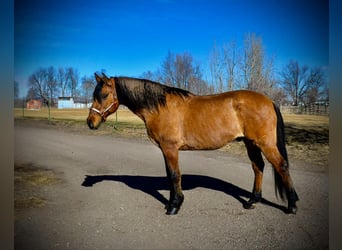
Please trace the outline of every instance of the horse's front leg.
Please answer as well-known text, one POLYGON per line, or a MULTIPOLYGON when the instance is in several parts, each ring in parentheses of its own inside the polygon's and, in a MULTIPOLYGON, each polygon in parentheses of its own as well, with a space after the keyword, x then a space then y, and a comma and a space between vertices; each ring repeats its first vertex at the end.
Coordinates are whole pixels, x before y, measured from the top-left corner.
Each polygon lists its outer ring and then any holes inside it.
POLYGON ((166 206, 166 214, 172 215, 177 214, 183 202, 184 198, 184 196, 182 192, 181 183, 181 176, 178 163, 178 148, 169 146, 163 146, 165 147, 161 147, 163 154, 165 162, 167 177, 169 182, 170 190, 170 197, 167 205, 166 206))

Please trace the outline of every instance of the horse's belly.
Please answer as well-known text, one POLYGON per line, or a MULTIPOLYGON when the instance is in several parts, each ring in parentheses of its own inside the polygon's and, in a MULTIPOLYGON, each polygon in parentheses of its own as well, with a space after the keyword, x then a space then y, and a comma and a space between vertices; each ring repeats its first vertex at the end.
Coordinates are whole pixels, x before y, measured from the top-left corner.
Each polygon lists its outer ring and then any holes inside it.
POLYGON ((220 148, 232 141, 238 137, 243 136, 242 134, 238 133, 230 133, 227 131, 221 131, 215 130, 217 131, 206 131, 206 133, 197 133, 193 131, 186 136, 184 142, 183 146, 179 149, 184 150, 212 150, 220 148))
POLYGON ((184 121, 183 127, 184 143, 184 148, 197 149, 217 149, 225 145, 238 137, 244 136, 242 128, 234 112, 227 113, 227 112, 222 113, 222 109, 218 110, 215 110, 209 113, 216 115, 208 118, 205 114, 209 112, 200 112, 187 117, 184 121))

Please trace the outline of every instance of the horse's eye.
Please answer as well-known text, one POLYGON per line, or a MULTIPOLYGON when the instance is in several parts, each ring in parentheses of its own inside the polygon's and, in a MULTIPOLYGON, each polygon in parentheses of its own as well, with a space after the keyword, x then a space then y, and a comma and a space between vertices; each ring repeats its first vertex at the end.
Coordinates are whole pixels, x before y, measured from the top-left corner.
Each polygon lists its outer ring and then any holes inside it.
POLYGON ((106 94, 102 94, 101 97, 102 99, 106 99, 109 94, 110 93, 104 93, 106 94))

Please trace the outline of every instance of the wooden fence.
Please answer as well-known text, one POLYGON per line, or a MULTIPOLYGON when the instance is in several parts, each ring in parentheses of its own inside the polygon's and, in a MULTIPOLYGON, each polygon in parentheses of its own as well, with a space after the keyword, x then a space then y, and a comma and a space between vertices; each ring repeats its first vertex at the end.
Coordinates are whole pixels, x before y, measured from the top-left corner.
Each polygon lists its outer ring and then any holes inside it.
POLYGON ((314 103, 310 104, 295 106, 288 106, 282 105, 280 108, 283 113, 301 114, 314 115, 329 115, 329 104, 323 103, 324 104, 318 103, 314 103))

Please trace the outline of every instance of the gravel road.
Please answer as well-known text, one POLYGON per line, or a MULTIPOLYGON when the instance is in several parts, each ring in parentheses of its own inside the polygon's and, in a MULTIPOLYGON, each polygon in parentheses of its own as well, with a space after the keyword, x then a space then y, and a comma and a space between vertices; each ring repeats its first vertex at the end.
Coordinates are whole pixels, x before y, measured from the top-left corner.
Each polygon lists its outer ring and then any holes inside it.
POLYGON ((15 249, 134 249, 311 249, 328 249, 328 175, 326 171, 314 166, 308 167, 293 164, 291 172, 295 187, 300 198, 297 204, 299 209, 296 215, 284 214, 285 203, 277 199, 274 193, 272 168, 268 165, 265 169, 263 188, 264 201, 253 210, 243 210, 243 202, 248 199, 253 182, 253 172, 247 157, 240 157, 219 151, 189 151, 180 153, 180 164, 183 177, 183 187, 185 200, 177 216, 166 216, 164 206, 168 193, 163 159, 160 150, 145 139, 131 139, 100 135, 51 126, 35 126, 22 123, 15 123, 15 164, 51 170, 61 180, 58 184, 41 186, 38 193, 46 199, 45 206, 17 211, 15 225, 15 249))

